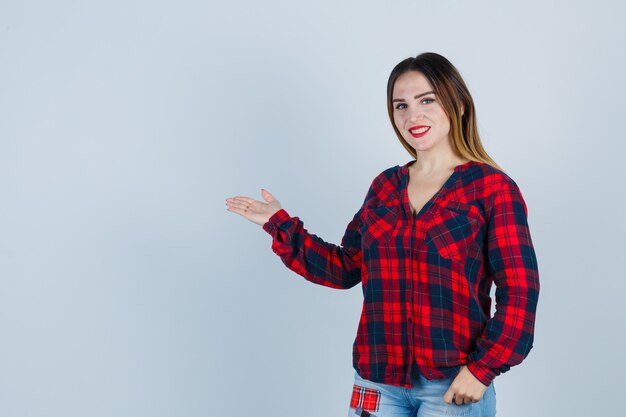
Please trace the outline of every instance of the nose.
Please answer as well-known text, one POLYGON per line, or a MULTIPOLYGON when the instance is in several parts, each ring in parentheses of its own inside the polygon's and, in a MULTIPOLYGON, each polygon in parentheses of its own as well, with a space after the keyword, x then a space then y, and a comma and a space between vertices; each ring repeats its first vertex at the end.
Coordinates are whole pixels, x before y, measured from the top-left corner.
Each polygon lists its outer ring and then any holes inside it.
POLYGON ((415 122, 422 118, 423 114, 422 110, 418 107, 416 107, 412 109, 410 115, 410 121, 415 122))

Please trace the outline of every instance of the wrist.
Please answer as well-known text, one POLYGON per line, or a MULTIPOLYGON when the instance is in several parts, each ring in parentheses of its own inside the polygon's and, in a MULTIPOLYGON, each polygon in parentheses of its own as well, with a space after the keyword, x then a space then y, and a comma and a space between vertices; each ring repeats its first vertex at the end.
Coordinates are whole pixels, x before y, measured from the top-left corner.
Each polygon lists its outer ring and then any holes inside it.
POLYGON ((496 374, 492 369, 479 364, 475 362, 468 362, 467 368, 473 376, 477 379, 484 385, 488 387, 491 383, 494 378, 495 378, 496 374))
POLYGON ((283 209, 281 208, 273 214, 272 214, 266 222, 261 225, 264 230, 271 234, 275 230, 283 223, 291 218, 290 215, 283 209))

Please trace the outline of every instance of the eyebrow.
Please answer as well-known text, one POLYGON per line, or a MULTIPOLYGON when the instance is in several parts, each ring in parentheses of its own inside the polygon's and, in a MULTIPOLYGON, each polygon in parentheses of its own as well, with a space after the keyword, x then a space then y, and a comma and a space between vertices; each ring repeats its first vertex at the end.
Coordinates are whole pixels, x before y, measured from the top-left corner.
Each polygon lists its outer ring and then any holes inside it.
MULTIPOLYGON (((414 96, 414 99, 417 99, 423 96, 430 94, 435 94, 435 92, 433 91, 428 91, 414 96)), ((392 102, 401 102, 406 101, 403 99, 393 99, 392 102)))

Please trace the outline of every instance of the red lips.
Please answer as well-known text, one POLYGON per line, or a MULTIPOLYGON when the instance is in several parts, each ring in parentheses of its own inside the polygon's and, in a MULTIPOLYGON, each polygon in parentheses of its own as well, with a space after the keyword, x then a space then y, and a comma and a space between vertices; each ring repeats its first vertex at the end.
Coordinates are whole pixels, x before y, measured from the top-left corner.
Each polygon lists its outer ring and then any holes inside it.
POLYGON ((409 133, 415 138, 420 138, 427 134, 430 129, 430 126, 417 125, 419 126, 414 126, 410 128, 409 129, 409 133))

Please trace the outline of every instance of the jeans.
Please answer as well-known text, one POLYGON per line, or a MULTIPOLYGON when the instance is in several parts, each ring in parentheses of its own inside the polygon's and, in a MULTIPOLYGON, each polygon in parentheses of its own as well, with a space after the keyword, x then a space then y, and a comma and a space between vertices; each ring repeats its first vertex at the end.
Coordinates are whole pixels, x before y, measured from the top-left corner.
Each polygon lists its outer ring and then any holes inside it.
POLYGON ((420 374, 419 380, 413 380, 413 388, 408 388, 376 383, 362 378, 355 372, 355 383, 348 416, 353 417, 357 416, 366 417, 429 417, 452 416, 487 417, 493 417, 496 413, 496 395, 493 380, 479 402, 460 405, 448 404, 442 399, 452 382, 452 379, 429 380, 420 374))

